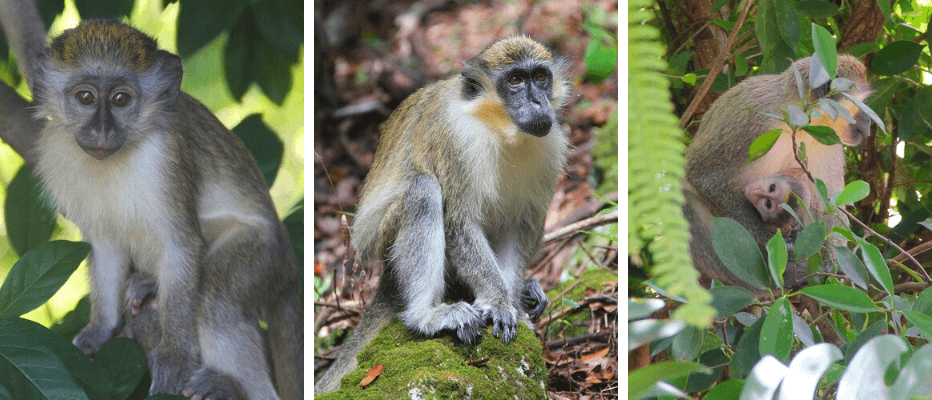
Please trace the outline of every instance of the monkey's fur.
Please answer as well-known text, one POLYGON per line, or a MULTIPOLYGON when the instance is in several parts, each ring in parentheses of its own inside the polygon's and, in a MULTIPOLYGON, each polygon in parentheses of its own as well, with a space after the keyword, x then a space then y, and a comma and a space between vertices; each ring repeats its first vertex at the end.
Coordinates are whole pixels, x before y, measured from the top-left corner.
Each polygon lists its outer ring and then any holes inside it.
MULTIPOLYGON (((814 201, 813 193, 815 192, 814 184, 810 181, 801 168, 790 169, 750 182, 745 189, 745 196, 755 206, 763 221, 772 232, 781 231, 783 236, 789 236, 801 228, 798 221, 781 207, 781 204, 787 204, 795 210, 802 209, 801 204, 814 215, 820 215, 824 208, 822 201, 814 201)), ((812 223, 807 212, 797 213, 804 225, 812 223)))
POLYGON ((38 139, 36 170, 63 215, 75 223, 93 248, 89 257, 91 313, 89 324, 73 340, 90 357, 118 332, 127 276, 134 269, 154 278, 159 310, 157 344, 146 354, 153 381, 149 392, 219 397, 242 390, 250 399, 276 398, 258 319, 267 320, 276 380, 281 397, 294 399, 303 397, 303 305, 300 274, 285 227, 278 218, 263 177, 246 147, 201 104, 181 91, 182 67, 179 57, 158 49, 155 41, 138 31, 116 21, 89 21, 63 33, 39 59, 35 82, 36 116, 47 121, 38 139))
MULTIPOLYGON (((690 225, 690 250, 693 263, 706 279, 716 279, 728 285, 738 285, 760 293, 764 288, 755 288, 734 276, 721 262, 712 247, 710 232, 712 216, 732 218, 746 228, 766 255, 765 244, 774 234, 774 227, 764 222, 758 210, 745 195, 745 189, 756 180, 800 168, 793 155, 790 130, 784 123, 760 114, 764 112, 780 114, 779 110, 800 100, 793 70, 789 68, 778 75, 760 75, 744 80, 717 99, 703 117, 699 129, 686 153, 686 173, 684 213, 690 225), (746 165, 748 150, 753 140, 762 134, 777 128, 784 130, 777 142, 766 155, 746 165)), ((824 181, 830 194, 837 194, 844 186, 844 151, 841 144, 829 146, 820 144, 800 129, 796 141, 806 145, 808 156, 808 169, 814 177, 824 181)), ((833 120, 824 113, 810 124, 832 127, 846 146, 858 146, 870 133, 870 119, 848 100, 838 95, 836 100, 850 112, 856 123, 851 124, 840 118, 833 120)), ((837 75, 857 83, 857 89, 849 93, 862 101, 871 93, 863 64, 851 55, 839 55, 837 75)), ((788 286, 796 285, 806 272, 805 262, 789 264, 784 278, 788 286)), ((809 83, 809 57, 794 62, 805 84, 809 83)), ((837 216, 813 215, 827 223, 829 229, 840 222, 837 216)), ((817 99, 828 92, 826 86, 811 90, 811 99, 817 99)), ((797 204, 797 214, 802 211, 797 204)))
MULTIPOLYGON (((375 296, 334 362, 314 387, 318 394, 338 389, 343 376, 357 367, 356 355, 396 315, 415 333, 429 337, 441 331, 453 331, 467 344, 475 341, 489 320, 494 334, 507 344, 514 338, 517 322, 530 323, 521 298, 546 299, 536 280, 524 281, 525 269, 539 249, 545 215, 568 151, 568 142, 560 127, 559 112, 570 90, 562 65, 544 46, 526 37, 517 36, 495 42, 465 66, 461 75, 424 87, 403 101, 385 124, 372 167, 365 181, 361 200, 351 233, 360 259, 383 259, 387 265, 375 296)), ((537 316, 543 308, 540 303, 530 313, 537 316)))

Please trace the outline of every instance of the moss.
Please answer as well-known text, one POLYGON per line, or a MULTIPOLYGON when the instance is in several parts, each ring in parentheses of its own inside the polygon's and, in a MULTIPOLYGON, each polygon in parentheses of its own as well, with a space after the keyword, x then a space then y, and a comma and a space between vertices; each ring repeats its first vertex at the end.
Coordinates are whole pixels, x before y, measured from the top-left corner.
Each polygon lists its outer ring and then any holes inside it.
POLYGON ((493 399, 545 399, 547 374, 540 344, 529 328, 519 323, 516 340, 506 346, 486 328, 480 341, 476 346, 467 347, 454 340, 452 334, 445 334, 435 338, 416 339, 397 318, 386 327, 358 356, 359 368, 343 378, 340 390, 315 397, 321 399, 493 399), (383 374, 363 389, 358 384, 370 369, 377 364, 383 364, 383 374), (474 361, 489 359, 480 365, 474 361), (466 362, 471 359, 476 365, 471 365, 466 362))

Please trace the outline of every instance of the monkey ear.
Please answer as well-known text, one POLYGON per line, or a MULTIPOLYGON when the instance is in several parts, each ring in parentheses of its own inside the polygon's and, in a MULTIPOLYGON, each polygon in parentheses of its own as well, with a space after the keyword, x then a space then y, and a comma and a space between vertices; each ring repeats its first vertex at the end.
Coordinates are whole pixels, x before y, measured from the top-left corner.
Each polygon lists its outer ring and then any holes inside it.
POLYGON ((180 57, 174 54, 161 50, 156 50, 154 55, 156 59, 155 64, 150 70, 150 74, 155 81, 158 88, 157 97, 173 105, 179 96, 183 73, 183 69, 180 57))

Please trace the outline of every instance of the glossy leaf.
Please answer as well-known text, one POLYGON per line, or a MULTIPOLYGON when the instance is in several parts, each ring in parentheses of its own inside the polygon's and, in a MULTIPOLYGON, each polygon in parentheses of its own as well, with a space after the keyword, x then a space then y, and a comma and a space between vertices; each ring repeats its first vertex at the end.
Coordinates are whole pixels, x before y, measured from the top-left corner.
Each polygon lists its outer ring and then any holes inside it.
POLYGON ((832 284, 804 287, 800 292, 816 300, 821 303, 830 307, 846 311, 862 313, 876 312, 878 310, 866 293, 857 289, 845 286, 832 284))
POLYGON ((42 338, 52 340, 65 341, 34 322, 16 318, 14 319, 0 319, 0 366, 12 373, 11 379, 16 382, 10 389, 13 395, 20 398, 35 397, 54 399, 62 398, 75 399, 89 399, 88 395, 73 381, 67 367, 54 351, 37 339, 42 338))
POLYGON ((783 274, 786 269, 788 258, 788 253, 785 240, 780 231, 778 230, 771 239, 767 242, 766 246, 768 261, 768 269, 771 280, 777 287, 784 287, 783 274))
POLYGON ((891 275, 888 267, 882 255, 876 246, 859 238, 855 238, 861 246, 861 255, 867 270, 888 293, 893 294, 893 284, 891 275))
POLYGON ((179 55, 183 58, 190 56, 199 49, 212 41, 223 32, 231 28, 233 24, 243 13, 247 5, 247 0, 184 0, 180 5, 178 20, 177 46, 179 55))
POLYGON ((748 400, 771 399, 788 371, 788 367, 772 356, 766 355, 755 365, 750 375, 745 381, 745 385, 739 398, 741 400, 748 400))
POLYGON ((872 120, 878 127, 882 131, 886 133, 885 125, 883 121, 872 109, 862 102, 853 96, 846 92, 842 92, 841 94, 854 104, 872 120))
POLYGON ((855 253, 846 247, 842 246, 834 246, 833 249, 840 269, 854 284, 861 288, 866 290, 868 280, 866 268, 864 264, 861 260, 855 253))
POLYGON ((892 335, 882 335, 867 342, 850 361, 842 377, 839 381, 838 389, 835 398, 840 399, 851 399, 860 398, 859 393, 871 393, 872 398, 881 399, 888 399, 889 388, 883 383, 885 372, 890 364, 900 358, 900 354, 908 350, 908 346, 899 337, 892 335))
POLYGON ((113 387, 117 398, 127 398, 136 387, 146 371, 146 363, 145 354, 136 342, 128 338, 115 338, 105 344, 96 354, 93 362, 102 368, 102 378, 107 380, 113 387))
POLYGON ((23 256, 13 266, 0 289, 0 319, 17 317, 32 310, 48 301, 68 279, 80 263, 88 255, 91 245, 81 242, 54 241, 40 245, 23 256))
POLYGON ((640 398, 652 388, 657 382, 668 380, 694 372, 711 371, 701 363, 681 361, 666 361, 655 363, 628 373, 628 398, 640 398))
POLYGON ((811 135, 815 140, 824 145, 832 145, 841 143, 841 140, 833 129, 827 126, 817 125, 808 125, 801 128, 811 135))
POLYGON ((796 3, 796 8, 799 13, 811 19, 824 19, 837 14, 839 10, 839 6, 823 0, 803 0, 796 3))
POLYGON ((747 163, 750 163, 764 156, 773 146, 779 138, 782 132, 782 129, 779 128, 763 133, 753 140, 749 148, 747 163))
POLYGON ((801 29, 798 16, 792 2, 788 1, 778 0, 774 2, 774 10, 779 32, 783 40, 791 49, 795 50, 799 43, 801 33, 801 29))
POLYGON ((819 251, 826 238, 826 224, 822 221, 816 221, 802 229, 798 235, 795 242, 794 249, 795 260, 802 260, 808 258, 819 251))
POLYGON ((922 334, 922 336, 928 340, 932 337, 932 317, 912 310, 904 310, 903 314, 909 322, 917 328, 922 334))
POLYGON ((875 54, 870 65, 872 71, 879 75, 896 75, 909 70, 915 65, 925 46, 908 40, 899 40, 888 44, 875 54))
POLYGON ((263 122, 261 114, 252 114, 246 118, 235 127, 232 130, 243 142, 256 161, 268 186, 271 187, 276 177, 281 164, 284 149, 281 141, 277 135, 263 122))
POLYGON ((748 231, 737 222, 729 218, 713 218, 711 232, 713 249, 719 257, 722 262, 733 274, 751 285, 762 289, 768 287, 768 276, 767 269, 759 248, 748 231))
POLYGON ((932 345, 926 344, 919 349, 913 354, 900 371, 897 379, 890 389, 890 399, 912 399, 922 396, 927 398, 932 396, 932 345))
POLYGON ((836 44, 834 39, 828 31, 823 27, 812 23, 812 37, 815 53, 814 57, 818 57, 819 64, 824 70, 824 75, 819 71, 813 71, 814 64, 810 62, 810 87, 818 87, 832 79, 836 76, 837 64, 837 57, 836 44), (821 79, 826 76, 828 79, 821 79))
POLYGON ((788 360, 793 341, 792 311, 788 301, 784 296, 775 301, 769 310, 762 328, 759 343, 759 351, 761 355, 768 354, 773 355, 782 361, 788 360))
POLYGON ((49 196, 43 192, 41 181, 33 175, 30 168, 23 165, 8 186, 5 204, 5 219, 7 232, 10 242, 17 253, 21 255, 41 244, 45 243, 51 238, 56 222, 57 216, 49 196))
POLYGON ((818 384, 825 371, 835 362, 842 359, 843 355, 839 349, 833 345, 826 343, 821 343, 805 348, 794 356, 783 381, 793 383, 781 385, 778 400, 785 400, 812 398, 818 384))
POLYGON ((300 48, 303 42, 303 12, 301 3, 289 0, 269 0, 251 4, 250 7, 263 38, 292 63, 297 62, 300 48))
POLYGON ((861 200, 862 200, 868 196, 870 192, 870 185, 866 182, 861 180, 857 180, 847 184, 836 198, 835 203, 836 206, 842 206, 852 204, 861 200))

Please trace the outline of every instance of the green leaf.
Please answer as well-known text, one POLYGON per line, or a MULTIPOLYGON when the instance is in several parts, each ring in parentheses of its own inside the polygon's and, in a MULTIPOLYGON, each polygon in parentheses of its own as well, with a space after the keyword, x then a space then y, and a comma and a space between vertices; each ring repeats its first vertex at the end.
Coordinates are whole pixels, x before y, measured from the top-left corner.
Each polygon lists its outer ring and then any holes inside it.
POLYGON ((263 38, 292 63, 297 62, 300 48, 303 43, 303 12, 301 3, 289 0, 269 0, 249 5, 263 38))
POLYGON ((782 131, 782 129, 778 128, 764 133, 754 139, 749 148, 747 163, 750 163, 764 156, 773 146, 779 138, 782 131))
POLYGON ((735 286, 715 286, 708 291, 714 296, 710 305, 715 308, 719 317, 729 317, 736 312, 754 303, 755 297, 753 293, 743 288, 735 286))
POLYGON ((94 363, 99 365, 103 371, 102 378, 106 380, 113 386, 116 398, 126 398, 133 392, 146 371, 146 363, 145 354, 136 342, 128 338, 115 338, 108 342, 95 354, 94 363))
POLYGON ((845 286, 832 284, 823 285, 811 286, 801 289, 802 293, 810 297, 827 306, 850 312, 865 313, 879 311, 868 296, 864 292, 857 289, 845 286))
POLYGON ((264 41, 256 41, 251 48, 250 54, 251 60, 250 68, 252 68, 255 74, 255 79, 259 86, 267 97, 277 105, 282 105, 286 96, 291 90, 293 81, 291 71, 291 67, 292 63, 281 53, 276 50, 270 45, 264 41))
POLYGON ((901 140, 909 141, 919 137, 927 137, 930 131, 929 121, 932 114, 932 86, 924 86, 918 90, 914 96, 909 96, 902 106, 902 110, 897 113, 898 119, 898 133, 901 140))
POLYGON ((280 167, 283 154, 283 144, 276 134, 263 122, 261 114, 252 114, 246 118, 232 130, 243 142, 256 161, 265 179, 268 186, 271 187, 274 181, 280 167))
POLYGON ((896 75, 908 71, 915 65, 925 46, 908 40, 898 40, 884 46, 880 51, 876 53, 871 62, 871 70, 879 75, 896 75))
POLYGON ((780 35, 788 46, 795 51, 799 43, 801 26, 799 24, 799 17, 793 5, 790 1, 782 0, 774 1, 777 25, 780 35))
POLYGON ((845 350, 845 359, 849 360, 853 358, 859 348, 872 339, 882 334, 882 332, 887 326, 887 321, 877 321, 860 332, 848 345, 845 350))
POLYGON ((783 274, 786 268, 788 257, 788 253, 784 238, 779 230, 778 230, 765 246, 768 254, 768 270, 770 274, 771 280, 777 287, 784 287, 783 274))
POLYGON ((713 218, 711 232, 713 248, 721 261, 736 277, 755 287, 763 289, 768 287, 768 273, 760 249, 748 231, 737 222, 729 218, 713 218))
MULTIPOLYGON (((0 319, 0 370, 11 371, 9 378, 15 382, 9 388, 11 397, 18 398, 79 399, 89 399, 88 394, 73 379, 71 373, 60 355, 58 347, 66 341, 34 322, 17 318, 0 319)), ((90 363, 85 358, 84 363, 86 367, 90 367, 90 363)), ((75 346, 67 344, 80 354, 75 346)))
POLYGON ((912 310, 920 313, 929 314, 932 309, 932 286, 924 290, 916 299, 912 306, 912 310))
POLYGON ((828 126, 816 125, 808 125, 801 128, 809 133, 815 140, 824 145, 828 145, 828 146, 840 143, 842 142, 834 130, 828 126))
POLYGON ((930 397, 930 382, 932 382, 932 345, 926 344, 913 353, 905 365, 899 372, 897 379, 890 388, 890 399, 916 399, 920 396, 930 397))
POLYGON ((603 40, 597 37, 590 38, 590 40, 585 51, 584 57, 587 76, 595 82, 600 82, 610 76, 617 69, 618 50, 617 46, 611 46, 603 44, 603 40))
POLYGON ((833 249, 840 269, 854 284, 866 290, 868 278, 866 268, 863 262, 859 259, 855 253, 846 247, 842 246, 834 246, 833 249))
POLYGON ((894 294, 892 278, 888 267, 882 255, 876 246, 860 238, 855 238, 861 246, 861 254, 868 272, 873 276, 888 293, 894 294))
POLYGON ((808 258, 819 251, 826 238, 826 225, 824 221, 817 221, 803 228, 801 232, 797 236, 794 247, 795 260, 802 260, 808 258))
POLYGON ((41 181, 33 175, 29 167, 23 165, 9 184, 5 206, 5 220, 10 242, 16 251, 21 255, 50 239, 56 223, 57 216, 52 206, 50 198, 43 192, 41 181))
POLYGON ((293 245, 297 261, 298 266, 303 269, 304 261, 304 226, 303 199, 302 197, 283 221, 293 245))
POLYGON ((88 254, 90 250, 90 244, 80 242, 54 241, 39 246, 27 253, 16 262, 10 271, 0 289, 0 319, 17 317, 45 303, 69 278, 80 263, 88 254))
POLYGON ((932 338, 932 317, 912 310, 904 310, 903 314, 909 322, 915 326, 921 332, 923 337, 927 339, 932 338))
MULTIPOLYGON (((812 23, 812 38, 816 56, 828 75, 829 79, 836 77, 837 63, 837 57, 836 44, 834 39, 828 31, 823 27, 812 23)), ((810 87, 817 87, 821 85, 813 86, 810 81, 810 87)), ((810 72, 810 80, 814 77, 810 72)))
POLYGON ((759 351, 759 344, 761 336, 761 331, 765 322, 765 318, 758 318, 744 333, 738 340, 729 368, 730 378, 744 378, 748 376, 756 363, 761 359, 761 355, 759 351))
MULTIPOLYGON (((901 338, 893 335, 882 335, 872 339, 863 346, 848 363, 847 367, 838 384, 838 388, 835 399, 850 399, 861 398, 864 393, 878 393, 878 384, 883 385, 885 373, 893 362, 900 360, 902 354, 910 348, 901 338)), ((889 398, 885 395, 877 398, 889 398)))
POLYGON ((769 54, 773 49, 779 39, 779 31, 777 26, 776 13, 774 7, 773 0, 763 0, 758 3, 758 8, 757 17, 755 25, 755 32, 762 51, 765 55, 769 54))
POLYGON ((875 124, 877 124, 879 129, 886 133, 885 125, 883 121, 872 109, 862 102, 853 96, 846 92, 840 93, 844 96, 863 112, 868 115, 875 124))
POLYGON ((628 298, 628 319, 629 321, 648 317, 653 313, 662 309, 665 304, 662 300, 653 298, 628 298))
POLYGON ((784 296, 773 303, 769 310, 760 334, 759 351, 761 355, 771 354, 784 362, 788 360, 793 341, 792 312, 788 301, 784 296))
POLYGON ((249 46, 250 40, 256 40, 249 38, 257 35, 254 24, 250 24, 251 18, 249 14, 244 14, 236 23, 227 40, 223 55, 224 63, 224 73, 228 87, 232 95, 237 101, 241 101, 243 96, 248 89, 250 84, 255 80, 254 72, 250 67, 250 57, 249 46))
POLYGON ((674 361, 666 361, 655 363, 628 373, 628 398, 639 398, 650 390, 658 381, 665 381, 694 372, 711 372, 711 370, 698 362, 674 361))
POLYGON ((841 206, 855 203, 867 197, 870 192, 869 184, 861 180, 857 180, 847 184, 838 195, 835 201, 835 206, 841 206))
POLYGON ((811 19, 824 19, 837 14, 839 10, 839 6, 823 0, 803 0, 796 3, 796 8, 799 13, 811 19))
POLYGON ((703 400, 731 400, 739 398, 745 384, 746 383, 742 380, 731 379, 717 384, 703 396, 703 400))
POLYGON ((698 357, 701 349, 703 338, 703 332, 692 326, 687 326, 674 336, 671 348, 671 353, 675 359, 682 360, 691 360, 698 357))
POLYGON ((693 86, 696 84, 697 76, 695 73, 687 73, 689 74, 685 74, 682 78, 682 81, 687 84, 693 86))
POLYGON ((80 14, 82 19, 120 19, 125 16, 128 16, 132 10, 134 0, 121 0, 103 1, 105 2, 90 0, 75 0, 75 4, 80 14))
POLYGON ((247 5, 247 0, 186 0, 181 3, 178 19, 177 47, 179 55, 184 59, 189 56, 231 27, 244 11, 247 5))

